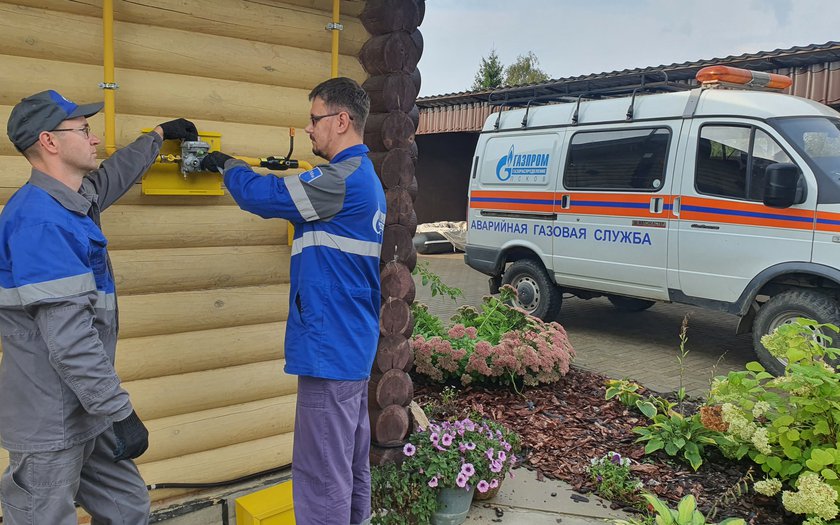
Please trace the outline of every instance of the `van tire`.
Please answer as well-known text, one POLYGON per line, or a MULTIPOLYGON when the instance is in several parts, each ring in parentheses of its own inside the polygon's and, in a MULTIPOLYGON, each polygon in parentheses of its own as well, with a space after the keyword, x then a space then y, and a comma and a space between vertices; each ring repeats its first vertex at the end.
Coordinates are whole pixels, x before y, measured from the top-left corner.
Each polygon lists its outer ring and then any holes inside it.
POLYGON ((756 314, 753 326, 753 339, 754 349, 759 361, 765 368, 769 372, 776 376, 783 375, 785 371, 785 361, 779 359, 772 355, 761 343, 761 337, 772 332, 778 326, 792 321, 798 317, 802 317, 815 320, 819 323, 831 323, 840 326, 840 304, 832 298, 824 294, 810 290, 788 290, 772 297, 760 307, 756 314))
POLYGON ((616 309, 626 312, 640 312, 648 309, 654 305, 656 301, 621 296, 609 295, 608 299, 616 309))
POLYGON ((528 311, 528 313, 545 321, 554 321, 559 313, 562 302, 562 295, 560 290, 550 278, 546 270, 542 264, 532 259, 521 259, 516 261, 504 272, 502 284, 511 284, 517 291, 517 296, 513 305, 528 311), (524 298, 524 303, 520 300, 524 298))

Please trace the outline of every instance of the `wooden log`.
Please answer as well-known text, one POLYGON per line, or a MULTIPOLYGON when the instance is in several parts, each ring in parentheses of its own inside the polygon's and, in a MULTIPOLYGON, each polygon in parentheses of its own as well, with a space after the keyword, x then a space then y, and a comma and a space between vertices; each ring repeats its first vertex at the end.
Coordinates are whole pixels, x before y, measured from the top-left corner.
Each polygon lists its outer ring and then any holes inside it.
POLYGON ((409 112, 414 105, 417 95, 415 85, 410 75, 405 73, 392 73, 392 74, 373 76, 367 79, 362 86, 369 95, 371 103, 370 113, 386 113, 392 111, 398 111, 409 112))
POLYGON ((418 29, 410 32, 410 38, 413 45, 414 46, 413 51, 416 55, 416 60, 415 64, 418 62, 423 53, 424 43, 421 31, 418 29))
POLYGON ((413 331, 414 319, 409 306, 406 302, 395 298, 389 298, 383 302, 380 312, 380 333, 382 336, 395 335, 401 335, 405 337, 409 337, 413 331))
POLYGON ((415 104, 412 108, 408 113, 408 118, 412 121, 413 125, 413 131, 417 131, 416 130, 419 124, 419 107, 415 104))
POLYGON ((117 347, 116 369, 123 382, 230 367, 284 358, 285 322, 267 323, 187 332, 171 334, 128 338, 120 337, 117 347))
POLYGON ((364 9, 358 17, 367 31, 373 35, 380 35, 396 31, 412 32, 417 28, 420 18, 419 8, 414 1, 396 0, 366 0, 364 9))
POLYGON ((403 452, 403 443, 400 441, 389 447, 385 447, 372 443, 370 451, 370 466, 380 466, 392 463, 398 464, 407 459, 403 452))
POLYGON ((121 317, 120 334, 124 338, 159 335, 236 326, 278 322, 286 320, 288 314, 289 286, 285 284, 197 291, 133 295, 119 298, 119 305, 121 317))
POLYGON ((413 200, 416 200, 417 195, 418 191, 418 185, 416 177, 412 177, 410 182, 406 189, 413 200))
MULTIPOLYGON (((283 3, 296 5, 331 13, 333 8, 333 0, 283 0, 283 3)), ((358 18, 364 7, 364 3, 357 0, 342 0, 340 4, 340 12, 341 16, 350 16, 358 18)))
POLYGON ((411 196, 406 189, 398 187, 386 191, 386 197, 387 209, 385 225, 398 224, 404 226, 408 229, 412 237, 416 231, 417 223, 417 217, 414 209, 413 200, 411 196))
POLYGON ((134 407, 142 419, 150 420, 271 398, 294 394, 297 388, 297 377, 283 373, 284 359, 190 373, 140 380, 123 383, 123 387, 129 392, 134 407))
POLYGON ((392 334, 380 337, 378 345, 376 357, 374 361, 374 372, 384 373, 392 369, 401 370, 405 372, 409 372, 413 366, 413 356, 408 338, 399 334, 392 334))
POLYGON ((421 25, 424 19, 425 13, 425 0, 414 0, 416 3, 418 7, 418 11, 419 15, 418 25, 421 25))
POLYGON ((383 186, 386 190, 399 186, 406 187, 410 186, 413 177, 415 173, 415 163, 411 156, 411 150, 406 148, 397 148, 384 152, 372 152, 369 154, 375 170, 382 182, 383 186))
POLYGON ((102 228, 109 241, 110 250, 185 247, 240 246, 249 245, 281 245, 287 243, 287 223, 283 220, 266 220, 231 206, 211 207, 189 206, 156 206, 114 205, 102 214, 102 228))
POLYGON ((420 93, 421 85, 421 75, 420 70, 416 68, 411 71, 411 74, 412 80, 415 85, 415 89, 417 93, 420 93))
POLYGON ((149 449, 136 462, 142 464, 177 457, 290 432, 294 430, 296 394, 283 396, 151 420, 144 421, 149 431, 149 449))
POLYGON ((135 250, 117 250, 111 251, 117 289, 123 297, 133 294, 196 290, 209 288, 238 287, 265 284, 280 284, 289 280, 289 269, 290 247, 286 245, 180 248, 135 250))
POLYGON ((417 256, 413 243, 413 235, 409 229, 404 226, 398 224, 386 225, 383 236, 383 242, 381 256, 382 265, 392 261, 396 261, 405 264, 412 271, 416 264, 417 256))
POLYGON ((408 113, 400 111, 394 111, 387 113, 374 113, 369 116, 365 129, 364 142, 373 151, 383 151, 398 148, 408 148, 414 141, 414 134, 417 128, 408 113))
POLYGON ((365 70, 371 75, 380 75, 399 72, 409 73, 416 68, 419 58, 417 51, 417 44, 409 33, 402 31, 398 31, 372 37, 363 45, 359 53, 359 59, 365 70))
MULTIPOLYGON (((180 483, 208 483, 225 481, 291 464, 292 455, 293 432, 277 435, 215 449, 139 465, 140 472, 147 484, 180 483)), ((162 500, 184 492, 171 490, 152 490, 149 495, 153 501, 162 500)))
MULTIPOLYGON (((318 51, 304 48, 309 42, 297 42, 293 45, 280 45, 257 41, 262 35, 245 39, 220 36, 197 31, 194 24, 176 29, 150 25, 145 21, 141 23, 119 22, 115 24, 114 54, 117 67, 228 80, 309 89, 330 76, 331 56, 329 50, 318 51)), ((3 4, 0 8, 0 46, 5 54, 101 66, 103 62, 103 41, 101 12, 95 17, 3 4), (73 27, 73 32, 67 32, 66 27, 73 27)), ((365 73, 354 55, 343 55, 339 61, 339 75, 358 79, 365 79, 365 73)))
MULTIPOLYGON (((308 90, 216 79, 204 78, 198 83, 192 76, 121 68, 116 68, 115 74, 119 81, 118 106, 121 112, 162 117, 174 115, 184 115, 197 119, 295 127, 304 128, 309 121, 308 90)), ((102 79, 102 66, 67 63, 56 61, 0 55, 0 78, 4 78, 4 88, 0 93, 0 104, 14 105, 22 98, 40 90, 59 88, 64 96, 79 102, 101 100, 103 95, 97 85, 102 79), (19 71, 26 71, 27 75, 20 75, 19 71)))
POLYGON ((416 286, 412 277, 411 273, 406 266, 400 263, 392 262, 388 262, 385 266, 380 275, 381 281, 381 294, 383 299, 387 299, 391 297, 401 299, 408 304, 413 303, 416 291, 416 286))
POLYGON ((414 389, 412 381, 409 375, 404 371, 397 369, 391 369, 380 375, 377 374, 372 377, 369 383, 369 402, 374 404, 381 409, 393 404, 404 406, 411 402, 414 393, 414 389))
MULTIPOLYGON (((314 9, 307 4, 302 8, 290 8, 283 3, 300 4, 301 0, 294 0, 282 3, 239 0, 181 0, 173 4, 170 0, 145 0, 141 2, 118 0, 114 2, 114 20, 144 24, 149 24, 176 29, 193 28, 205 34, 215 35, 299 47, 329 52, 331 48, 331 34, 323 29, 331 19, 331 5, 325 9, 314 9), (257 26, 268 29, 258 31, 257 26)), ((362 6, 355 7, 353 2, 342 2, 342 11, 341 53, 355 56, 368 38, 368 33, 357 18, 362 6)), ((69 2, 65 0, 15 0, 16 4, 94 17, 102 17, 101 2, 69 2)))
POLYGON ((406 407, 397 404, 388 406, 383 409, 379 409, 371 406, 369 408, 369 414, 371 425, 371 437, 373 444, 381 446, 391 446, 401 444, 410 431, 410 419, 406 407))

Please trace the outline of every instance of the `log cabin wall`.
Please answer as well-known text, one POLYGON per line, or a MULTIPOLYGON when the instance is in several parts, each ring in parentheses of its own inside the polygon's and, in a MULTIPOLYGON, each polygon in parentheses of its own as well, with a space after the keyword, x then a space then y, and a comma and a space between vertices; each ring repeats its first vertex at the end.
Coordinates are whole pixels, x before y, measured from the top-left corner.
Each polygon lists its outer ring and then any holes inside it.
POLYGON ((412 427, 408 406, 412 401, 414 390, 409 372, 414 364, 408 339, 412 335, 414 322, 410 307, 415 295, 415 287, 411 274, 418 260, 412 241, 418 223, 413 203, 418 193, 415 171, 418 150, 414 140, 419 118, 419 111, 415 101, 420 88, 420 75, 417 67, 423 48, 422 36, 418 28, 425 14, 425 0, 368 0, 360 16, 361 22, 371 35, 360 51, 359 60, 370 76, 363 86, 371 97, 371 113, 365 127, 365 143, 371 150, 371 158, 385 190, 387 209, 381 259, 382 308, 380 318, 380 338, 369 387, 369 408, 372 444, 371 463, 376 464, 399 460, 402 456, 401 446, 412 427))
MULTIPOLYGON (((231 479, 291 463, 296 379, 283 373, 283 337, 287 315, 290 251, 285 220, 264 220, 239 210, 230 197, 143 197, 139 184, 116 205, 104 212, 102 220, 116 274, 121 320, 116 366, 137 410, 151 432, 149 451, 137 461, 147 483, 210 482, 231 479)), ((329 77, 331 34, 324 28, 331 19, 331 0, 291 0, 271 2, 240 0, 146 0, 142 2, 115 0, 116 129, 118 146, 126 145, 144 129, 178 116, 193 120, 201 131, 221 132, 223 152, 254 157, 287 154, 289 126, 303 130, 309 119, 308 90, 329 77)), ((102 10, 101 1, 20 0, 0 3, 0 118, 5 122, 13 105, 26 95, 52 88, 80 103, 102 100, 103 60, 102 10)), ((368 77, 355 57, 369 37, 358 17, 365 3, 345 0, 341 5, 339 74, 362 82, 368 77)), ((16 152, 4 133, 0 139, 0 202, 4 203, 29 178, 29 163, 16 152)), ((307 135, 297 134, 294 158, 316 163, 307 135)), ((104 136, 103 113, 89 120, 96 135, 104 136)), ((152 491, 154 501, 175 495, 171 490, 152 491)), ((0 470, 7 466, 7 453, 0 449, 0 470)))

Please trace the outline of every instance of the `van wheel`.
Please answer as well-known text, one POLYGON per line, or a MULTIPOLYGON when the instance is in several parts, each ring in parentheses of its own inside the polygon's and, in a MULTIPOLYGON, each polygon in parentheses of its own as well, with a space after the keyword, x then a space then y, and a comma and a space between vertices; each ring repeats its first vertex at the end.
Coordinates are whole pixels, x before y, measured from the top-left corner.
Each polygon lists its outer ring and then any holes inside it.
MULTIPOLYGON (((809 290, 789 290, 774 296, 761 307, 756 314, 753 327, 753 339, 754 349, 761 364, 773 375, 784 375, 787 360, 775 357, 764 347, 760 340, 764 335, 772 333, 778 326, 790 323, 801 317, 815 320, 819 323, 831 323, 836 325, 840 324, 840 305, 832 298, 824 294, 809 290)), ((820 337, 821 333, 816 333, 814 337, 820 337)))
POLYGON ((649 308, 655 304, 655 301, 620 296, 610 295, 608 299, 614 307, 621 311, 630 312, 637 312, 645 310, 649 308))
POLYGON ((513 263, 504 273, 502 284, 510 284, 518 292, 514 301, 514 306, 522 308, 530 314, 545 321, 551 321, 555 320, 560 311, 562 300, 562 295, 558 287, 552 281, 542 264, 531 259, 522 259, 513 263))

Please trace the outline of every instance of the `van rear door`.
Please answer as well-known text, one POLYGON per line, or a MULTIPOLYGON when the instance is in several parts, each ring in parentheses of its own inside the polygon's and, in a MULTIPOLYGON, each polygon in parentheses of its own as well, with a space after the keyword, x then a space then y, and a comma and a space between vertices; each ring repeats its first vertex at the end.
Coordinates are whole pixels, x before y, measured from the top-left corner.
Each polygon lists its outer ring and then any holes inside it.
POLYGON ((666 270, 672 176, 676 158, 676 141, 683 122, 679 120, 632 126, 596 126, 571 132, 555 208, 559 213, 554 233, 555 277, 559 285, 651 299, 667 299, 666 270))

